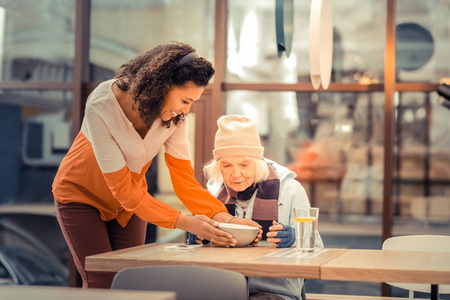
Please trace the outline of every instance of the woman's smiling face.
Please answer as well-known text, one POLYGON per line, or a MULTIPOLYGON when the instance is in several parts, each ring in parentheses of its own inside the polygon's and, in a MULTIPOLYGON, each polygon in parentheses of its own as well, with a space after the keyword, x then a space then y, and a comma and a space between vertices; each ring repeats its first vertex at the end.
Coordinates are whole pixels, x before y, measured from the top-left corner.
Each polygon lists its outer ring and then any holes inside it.
POLYGON ((220 160, 220 170, 224 181, 226 185, 232 189, 237 192, 243 191, 249 187, 254 183, 256 172, 256 166, 255 162, 244 157, 225 157, 220 160))
POLYGON ((200 87, 196 86, 193 82, 189 82, 183 87, 175 87, 170 89, 165 96, 165 101, 160 114, 162 121, 169 121, 178 115, 182 114, 186 115, 188 114, 193 103, 198 100, 204 91, 205 87, 200 87))

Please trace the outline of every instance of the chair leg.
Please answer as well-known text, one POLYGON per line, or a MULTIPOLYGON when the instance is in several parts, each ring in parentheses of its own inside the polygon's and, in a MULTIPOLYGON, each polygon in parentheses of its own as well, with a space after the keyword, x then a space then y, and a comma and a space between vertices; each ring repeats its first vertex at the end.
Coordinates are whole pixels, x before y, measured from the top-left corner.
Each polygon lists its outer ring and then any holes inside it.
POLYGON ((430 299, 437 300, 439 299, 439 285, 433 284, 431 286, 431 290, 430 299))
POLYGON ((249 294, 249 278, 250 277, 246 276, 245 277, 247 284, 247 297, 248 299, 250 295, 249 294))
POLYGON ((414 291, 413 290, 409 290, 409 299, 412 300, 414 297, 414 291))

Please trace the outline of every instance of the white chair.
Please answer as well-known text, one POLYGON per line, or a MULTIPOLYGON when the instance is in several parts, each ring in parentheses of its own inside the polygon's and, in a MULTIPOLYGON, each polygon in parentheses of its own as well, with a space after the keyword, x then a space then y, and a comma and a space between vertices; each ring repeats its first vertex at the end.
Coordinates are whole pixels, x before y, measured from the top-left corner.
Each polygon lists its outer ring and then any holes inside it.
MULTIPOLYGON (((450 236, 438 235, 408 235, 406 236, 401 236, 389 238, 383 243, 382 248, 384 250, 421 251, 428 252, 450 252, 450 236)), ((414 291, 427 293, 431 292, 431 284, 409 283, 395 283, 387 282, 390 285, 409 290, 409 299, 413 299, 414 295, 414 291)), ((450 285, 439 285, 439 294, 446 294, 450 293, 450 285)))
POLYGON ((237 272, 207 267, 166 265, 167 266, 155 266, 128 268, 119 271, 114 278, 111 289, 144 290, 171 291, 176 292, 176 300, 202 299, 209 300, 213 299, 218 300, 243 300, 248 299, 247 279, 241 273, 237 272))

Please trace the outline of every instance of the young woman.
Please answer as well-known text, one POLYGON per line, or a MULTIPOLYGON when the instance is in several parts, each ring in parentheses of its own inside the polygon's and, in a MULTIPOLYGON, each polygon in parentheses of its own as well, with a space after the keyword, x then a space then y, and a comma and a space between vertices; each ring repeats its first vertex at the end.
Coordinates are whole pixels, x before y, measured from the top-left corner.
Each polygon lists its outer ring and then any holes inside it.
MULTIPOLYGON (((198 56, 191 46, 180 43, 171 43, 156 47, 121 66, 117 71, 115 78, 102 83, 89 95, 81 129, 68 153, 62 162, 53 183, 53 190, 59 223, 83 281, 83 287, 109 288, 115 273, 89 272, 85 270, 84 260, 86 256, 144 244, 147 222, 169 228, 178 228, 191 232, 220 246, 234 246, 236 242, 231 235, 216 228, 219 222, 225 222, 232 217, 221 202, 216 199, 195 180, 190 158, 186 115, 192 106, 200 97, 214 72, 212 65, 205 59, 198 56), (145 174, 154 158, 163 145, 165 149, 165 159, 169 169, 174 189, 178 197, 195 216, 186 216, 164 203, 155 199, 148 193, 145 174)), ((236 222, 259 226, 254 222, 242 219, 236 222)))

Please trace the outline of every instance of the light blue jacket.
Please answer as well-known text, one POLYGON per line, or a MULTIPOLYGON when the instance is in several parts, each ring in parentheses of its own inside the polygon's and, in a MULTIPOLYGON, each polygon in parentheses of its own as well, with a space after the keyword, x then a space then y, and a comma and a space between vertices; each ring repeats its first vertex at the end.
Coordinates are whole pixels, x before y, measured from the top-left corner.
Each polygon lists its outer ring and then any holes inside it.
MULTIPOLYGON (((278 202, 278 222, 295 228, 295 223, 293 213, 293 207, 310 206, 309 200, 305 190, 301 184, 295 178, 297 174, 271 160, 265 159, 275 170, 280 180, 280 190, 278 202)), ((249 290, 250 294, 265 292, 272 293, 289 300, 301 300, 301 291, 304 280, 299 278, 283 278, 261 277, 249 277, 249 290)), ((213 196, 217 197, 222 187, 223 182, 215 182, 210 179, 207 184, 207 188, 213 196)), ((255 192, 247 207, 246 214, 246 218, 251 218, 252 214, 255 192)), ((316 241, 316 247, 323 248, 323 244, 319 234, 316 241)), ((242 217, 243 213, 240 207, 236 204, 236 216, 242 217)), ((267 244, 267 242, 260 242, 260 244, 267 244)))

